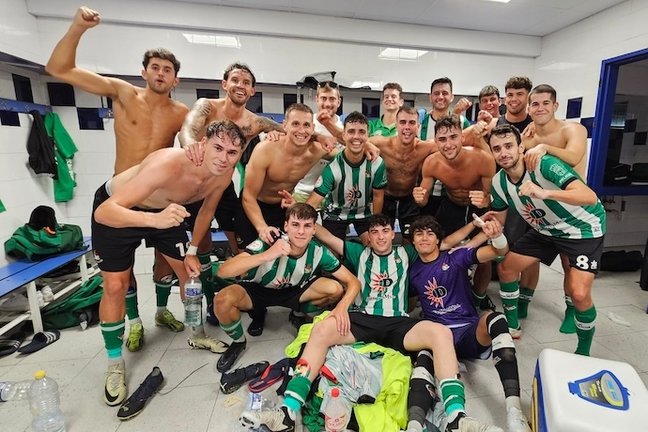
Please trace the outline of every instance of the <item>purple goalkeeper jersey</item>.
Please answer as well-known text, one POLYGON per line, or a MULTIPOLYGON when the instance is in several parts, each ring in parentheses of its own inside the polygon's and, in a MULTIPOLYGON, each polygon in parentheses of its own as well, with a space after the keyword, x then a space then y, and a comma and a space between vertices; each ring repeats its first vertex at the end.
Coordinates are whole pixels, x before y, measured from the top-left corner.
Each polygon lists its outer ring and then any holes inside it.
POLYGON ((478 314, 472 298, 472 287, 469 277, 468 270, 472 265, 477 263, 476 248, 460 248, 449 252, 442 252, 435 261, 425 263, 418 259, 410 266, 409 274, 410 282, 410 291, 417 294, 421 303, 424 318, 452 327, 459 327, 472 323, 478 314))

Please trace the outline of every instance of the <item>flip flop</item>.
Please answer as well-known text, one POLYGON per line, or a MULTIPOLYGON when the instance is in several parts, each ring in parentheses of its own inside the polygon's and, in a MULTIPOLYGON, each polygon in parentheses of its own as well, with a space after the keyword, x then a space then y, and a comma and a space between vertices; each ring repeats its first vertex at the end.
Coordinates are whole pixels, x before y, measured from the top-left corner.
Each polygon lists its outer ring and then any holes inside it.
POLYGON ((289 367, 289 360, 285 358, 266 368, 262 375, 260 377, 253 380, 248 384, 249 391, 253 393, 259 393, 263 391, 284 378, 285 374, 289 367))
POLYGON ((19 348, 17 351, 22 354, 28 354, 36 352, 60 339, 60 332, 57 330, 51 330, 53 331, 40 332, 36 333, 29 344, 26 345, 19 348))
POLYGON ((15 352, 21 345, 25 338, 25 333, 21 330, 12 335, 10 339, 0 339, 0 357, 6 356, 11 354, 15 352))

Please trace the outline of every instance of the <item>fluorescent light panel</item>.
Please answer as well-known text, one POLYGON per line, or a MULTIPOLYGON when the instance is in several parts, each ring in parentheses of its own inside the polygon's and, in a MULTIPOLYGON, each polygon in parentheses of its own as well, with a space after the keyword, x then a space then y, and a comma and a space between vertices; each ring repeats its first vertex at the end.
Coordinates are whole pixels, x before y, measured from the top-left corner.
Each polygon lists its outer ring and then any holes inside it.
POLYGON ((405 60, 414 61, 429 52, 424 50, 419 50, 399 48, 388 47, 383 49, 380 53, 378 57, 382 59, 393 60, 405 60))
POLYGON ((209 45, 219 47, 230 48, 234 48, 239 49, 241 45, 238 37, 235 36, 225 35, 203 34, 193 33, 181 33, 189 43, 203 45, 209 45))

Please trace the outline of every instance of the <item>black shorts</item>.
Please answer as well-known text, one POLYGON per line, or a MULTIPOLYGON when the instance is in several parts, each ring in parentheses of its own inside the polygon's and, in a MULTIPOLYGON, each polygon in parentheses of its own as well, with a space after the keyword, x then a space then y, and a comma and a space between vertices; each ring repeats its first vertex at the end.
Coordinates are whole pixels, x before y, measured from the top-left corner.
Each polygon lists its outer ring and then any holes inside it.
POLYGON ((394 221, 398 220, 401 232, 405 236, 409 236, 409 228, 414 219, 416 219, 420 214, 420 208, 416 203, 412 195, 397 197, 384 194, 383 214, 391 217, 394 221))
POLYGON ((475 317, 471 323, 462 327, 454 328, 449 328, 452 332, 455 349, 458 358, 467 359, 480 359, 484 360, 489 358, 491 353, 491 346, 482 346, 478 341, 476 335, 477 329, 480 319, 479 317, 475 317))
POLYGON ((253 309, 258 311, 273 306, 281 306, 289 308, 296 311, 300 310, 300 304, 299 300, 301 296, 318 277, 314 277, 301 286, 293 286, 286 288, 276 289, 266 287, 257 282, 245 281, 238 282, 246 291, 252 301, 253 309))
POLYGON ((588 239, 566 239, 550 237, 542 234, 533 229, 522 236, 512 247, 510 251, 518 254, 538 258, 544 265, 549 265, 554 261, 558 254, 563 254, 569 258, 570 267, 596 274, 599 270, 604 240, 604 236, 598 238, 588 239))
POLYGON ((351 324, 351 332, 356 340, 371 343, 371 342, 397 350, 406 355, 410 353, 404 347, 405 335, 422 320, 409 317, 388 317, 372 315, 360 312, 349 312, 349 316, 351 324))
POLYGON ((520 215, 517 211, 508 211, 507 214, 505 223, 503 228, 503 232, 506 237, 510 248, 516 241, 523 237, 526 232, 533 229, 520 215))
MULTIPOLYGON (((258 238, 258 232, 252 224, 245 213, 245 212, 241 204, 236 221, 236 227, 235 231, 237 235, 237 241, 240 248, 244 248, 258 238)), ((269 204, 256 200, 259 206, 262 214, 268 226, 273 226, 283 230, 285 219, 285 214, 286 210, 281 207, 280 203, 274 204, 269 204)), ((241 194, 241 201, 242 199, 242 192, 241 194)))
POLYGON ((436 218, 443 230, 446 236, 451 234, 473 221, 472 214, 482 215, 488 211, 488 209, 479 208, 472 205, 457 205, 446 196, 442 199, 437 211, 436 218))
POLYGON ((322 223, 323 227, 325 228, 338 238, 344 240, 346 239, 347 231, 349 225, 353 224, 355 230, 358 236, 359 236, 368 231, 369 227, 368 219, 361 219, 359 220, 345 221, 327 220, 323 220, 322 223))
MULTIPOLYGON (((132 267, 134 263, 135 251, 143 239, 163 254, 174 259, 183 260, 188 239, 185 226, 181 224, 180 226, 166 229, 160 229, 139 227, 117 228, 98 223, 93 215, 97 207, 109 197, 104 184, 95 193, 91 223, 92 233, 92 245, 96 255, 99 259, 98 266, 102 271, 117 272, 126 270, 132 267)), ((144 209, 132 208, 135 210, 149 212, 160 212, 162 209, 144 209)))
POLYGON ((224 231, 236 231, 236 219, 238 214, 242 212, 240 199, 236 194, 233 182, 230 182, 229 186, 225 189, 221 198, 218 204, 214 215, 220 229, 224 231))

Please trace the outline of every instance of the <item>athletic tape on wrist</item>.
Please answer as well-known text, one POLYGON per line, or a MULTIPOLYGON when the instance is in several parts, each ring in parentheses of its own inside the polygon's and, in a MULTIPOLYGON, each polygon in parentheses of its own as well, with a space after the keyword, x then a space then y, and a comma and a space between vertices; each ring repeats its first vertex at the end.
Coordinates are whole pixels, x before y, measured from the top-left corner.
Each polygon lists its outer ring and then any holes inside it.
POLYGON ((187 248, 186 255, 196 255, 197 253, 198 247, 194 245, 191 245, 187 248))
POLYGON ((508 243, 506 236, 504 234, 500 234, 500 235, 493 239, 491 241, 492 246, 499 250, 499 249, 503 249, 507 247, 508 243))

